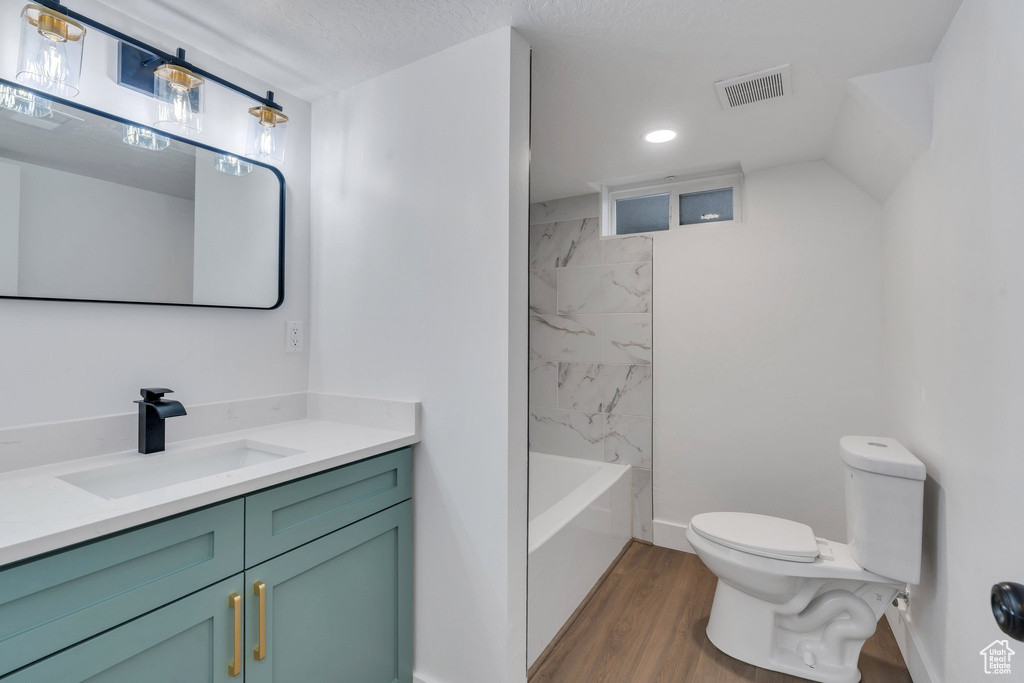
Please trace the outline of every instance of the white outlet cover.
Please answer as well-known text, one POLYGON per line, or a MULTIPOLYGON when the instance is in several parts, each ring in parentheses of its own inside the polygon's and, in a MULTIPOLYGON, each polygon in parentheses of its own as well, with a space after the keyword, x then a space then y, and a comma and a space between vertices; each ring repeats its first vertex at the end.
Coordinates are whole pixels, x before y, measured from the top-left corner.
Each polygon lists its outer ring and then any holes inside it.
POLYGON ((286 352, 300 352, 304 351, 304 323, 300 321, 290 321, 286 323, 286 352))

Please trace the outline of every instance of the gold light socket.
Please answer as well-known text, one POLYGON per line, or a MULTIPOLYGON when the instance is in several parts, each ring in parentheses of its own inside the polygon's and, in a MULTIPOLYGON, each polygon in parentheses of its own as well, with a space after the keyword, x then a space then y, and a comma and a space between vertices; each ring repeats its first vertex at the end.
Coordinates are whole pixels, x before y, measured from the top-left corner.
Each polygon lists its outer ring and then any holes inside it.
POLYGON ((58 42, 77 41, 84 37, 86 30, 83 25, 59 13, 37 5, 29 4, 22 10, 22 17, 30 24, 36 28, 39 34, 45 38, 58 42))
POLYGON ((67 23, 51 15, 41 15, 38 20, 37 29, 40 35, 58 42, 66 42, 68 38, 68 27, 67 23))
POLYGON ((266 127, 274 127, 278 124, 282 124, 288 122, 288 117, 282 113, 270 107, 263 105, 259 105, 248 109, 249 114, 257 118, 260 124, 266 127))
POLYGON ((171 64, 165 64, 156 68, 154 72, 155 76, 164 80, 168 81, 171 87, 177 90, 191 90, 200 86, 205 82, 203 78, 183 67, 171 64))

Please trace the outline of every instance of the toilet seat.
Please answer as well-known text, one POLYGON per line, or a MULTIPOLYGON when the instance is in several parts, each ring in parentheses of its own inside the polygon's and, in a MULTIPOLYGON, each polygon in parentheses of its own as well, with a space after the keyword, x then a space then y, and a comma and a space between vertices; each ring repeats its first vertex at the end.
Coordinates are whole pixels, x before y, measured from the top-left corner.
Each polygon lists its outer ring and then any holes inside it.
POLYGON ((777 560, 805 563, 814 562, 819 556, 819 547, 813 531, 808 525, 785 519, 763 515, 737 512, 700 513, 691 519, 690 528, 697 534, 711 542, 749 554, 777 560))

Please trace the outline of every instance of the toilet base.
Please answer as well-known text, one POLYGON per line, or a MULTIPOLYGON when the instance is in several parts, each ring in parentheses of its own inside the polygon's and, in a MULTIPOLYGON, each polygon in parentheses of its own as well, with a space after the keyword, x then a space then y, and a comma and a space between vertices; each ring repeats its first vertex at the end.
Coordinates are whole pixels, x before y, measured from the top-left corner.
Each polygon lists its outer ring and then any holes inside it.
POLYGON ((856 665, 863 642, 873 633, 877 617, 861 599, 849 591, 835 590, 820 595, 798 615, 778 614, 782 605, 756 598, 719 579, 706 632, 710 641, 722 652, 736 659, 756 666, 823 683, 859 683, 861 675, 856 665))

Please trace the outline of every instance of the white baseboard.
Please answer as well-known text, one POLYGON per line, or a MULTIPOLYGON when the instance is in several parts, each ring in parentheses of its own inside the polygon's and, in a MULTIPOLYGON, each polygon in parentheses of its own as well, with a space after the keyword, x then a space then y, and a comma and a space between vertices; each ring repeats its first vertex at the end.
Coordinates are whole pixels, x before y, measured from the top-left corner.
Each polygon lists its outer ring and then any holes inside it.
POLYGON ((905 613, 898 608, 890 605, 886 610, 885 616, 893 631, 894 635, 911 677, 914 683, 943 683, 931 675, 922 657, 914 638, 913 631, 905 617, 905 613))
POLYGON ((653 541, 654 545, 658 546, 690 553, 695 553, 686 538, 686 533, 688 525, 669 522, 655 519, 653 522, 653 541))

